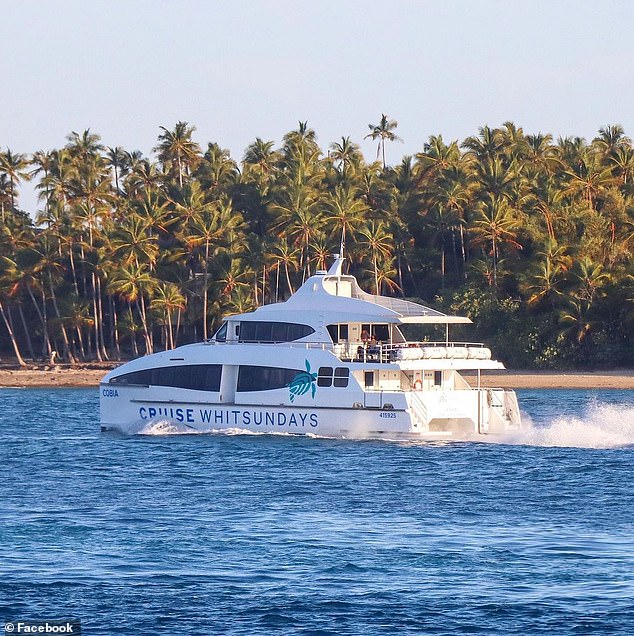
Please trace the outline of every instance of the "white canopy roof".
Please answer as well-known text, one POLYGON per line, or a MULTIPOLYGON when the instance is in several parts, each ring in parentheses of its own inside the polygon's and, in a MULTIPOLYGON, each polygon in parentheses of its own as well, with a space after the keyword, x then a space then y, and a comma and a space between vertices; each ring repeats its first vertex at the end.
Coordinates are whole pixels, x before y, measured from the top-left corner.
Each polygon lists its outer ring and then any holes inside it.
POLYGON ((434 309, 404 299, 368 294, 359 287, 355 277, 342 274, 343 257, 338 256, 328 272, 318 272, 307 280, 287 301, 263 306, 251 313, 231 317, 243 321, 271 320, 277 322, 296 322, 306 324, 319 322, 327 324, 360 322, 401 324, 406 323, 429 324, 455 324, 472 322, 468 317, 446 315, 434 309))

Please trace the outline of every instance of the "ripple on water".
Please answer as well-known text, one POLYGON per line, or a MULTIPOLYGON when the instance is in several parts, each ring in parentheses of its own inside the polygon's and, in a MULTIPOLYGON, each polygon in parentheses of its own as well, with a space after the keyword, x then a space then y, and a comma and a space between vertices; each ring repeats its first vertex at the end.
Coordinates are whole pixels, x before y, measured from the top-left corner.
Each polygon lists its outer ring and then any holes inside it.
POLYGON ((135 633, 232 634, 386 634, 631 633, 634 629, 634 496, 632 490, 634 392, 521 392, 520 400, 534 424, 519 435, 496 444, 354 441, 243 434, 239 431, 194 435, 167 422, 154 422, 125 436, 98 432, 96 391, 2 391, 0 421, 0 618, 80 616, 90 634, 135 633))

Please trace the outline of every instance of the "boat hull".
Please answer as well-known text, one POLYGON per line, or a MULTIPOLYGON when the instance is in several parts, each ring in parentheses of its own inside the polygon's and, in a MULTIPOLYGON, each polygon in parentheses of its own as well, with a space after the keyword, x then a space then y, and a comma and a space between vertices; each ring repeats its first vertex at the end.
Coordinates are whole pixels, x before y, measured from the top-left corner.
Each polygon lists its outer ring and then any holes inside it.
POLYGON ((197 433, 229 431, 241 431, 255 433, 279 433, 342 438, 475 439, 497 433, 504 433, 517 427, 512 425, 495 427, 484 425, 470 408, 461 417, 457 409, 443 417, 435 417, 428 422, 422 421, 413 408, 347 408, 291 405, 266 405, 217 403, 205 401, 148 399, 131 389, 113 388, 106 383, 100 386, 101 429, 132 433, 152 431, 157 423, 172 426, 166 430, 197 433))

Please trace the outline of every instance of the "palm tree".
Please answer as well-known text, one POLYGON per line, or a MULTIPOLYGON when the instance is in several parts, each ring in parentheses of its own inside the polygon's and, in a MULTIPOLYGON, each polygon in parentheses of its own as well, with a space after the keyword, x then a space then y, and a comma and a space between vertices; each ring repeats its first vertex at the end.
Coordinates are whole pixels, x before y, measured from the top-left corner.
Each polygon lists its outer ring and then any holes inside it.
POLYGON ((399 123, 395 120, 390 120, 387 115, 382 114, 379 124, 367 124, 371 132, 364 137, 364 139, 370 138, 375 141, 379 139, 377 150, 377 161, 381 153, 383 166, 386 167, 385 152, 385 141, 403 141, 393 132, 397 127, 399 123))
POLYGON ((203 339, 208 340, 208 303, 209 281, 209 262, 213 247, 216 254, 231 226, 235 229, 238 225, 239 215, 233 215, 230 199, 225 198, 220 202, 213 204, 207 204, 197 209, 186 228, 183 238, 189 247, 202 246, 203 250, 203 339))
POLYGON ((198 162, 200 158, 200 147, 192 138, 196 128, 192 126, 190 127, 187 122, 178 121, 173 130, 169 130, 161 125, 160 128, 163 132, 158 136, 159 143, 154 149, 164 166, 175 165, 180 188, 183 189, 183 175, 190 173, 192 169, 198 162))
POLYGON ((114 269, 108 283, 109 290, 125 299, 129 304, 136 303, 138 307, 144 334, 146 355, 152 353, 153 349, 152 340, 148 323, 145 296, 153 291, 156 285, 156 281, 151 276, 148 265, 144 263, 131 263, 114 269))
POLYGON ((176 340, 173 328, 173 313, 176 311, 181 311, 185 309, 186 305, 186 300, 176 284, 167 282, 161 282, 156 285, 155 295, 150 304, 151 308, 162 312, 165 317, 167 324, 167 328, 166 349, 174 349, 176 340))
POLYGON ((329 195, 325 202, 326 213, 324 219, 325 222, 332 231, 340 234, 342 247, 346 245, 347 236, 351 236, 353 241, 356 233, 363 223, 369 209, 367 205, 360 196, 360 192, 355 188, 346 184, 338 184, 329 195))
MULTIPOLYGON (((20 180, 30 180, 30 174, 27 169, 29 162, 24 154, 14 153, 9 149, 5 152, 0 152, 0 175, 4 175, 8 178, 10 185, 9 191, 11 204, 11 209, 15 211, 15 201, 17 185, 20 180)), ((2 221, 5 222, 4 207, 2 209, 2 221)))
POLYGON ((497 288, 497 279, 500 245, 508 244, 517 249, 522 249, 522 245, 516 240, 519 223, 512 214, 510 206, 504 198, 489 195, 478 207, 478 215, 474 221, 472 231, 475 237, 475 244, 490 244, 491 248, 489 253, 492 258, 493 270, 493 286, 497 288))
POLYGON ((573 196, 582 195, 591 207, 595 208, 597 198, 601 196, 614 182, 614 178, 610 167, 606 168, 595 162, 589 157, 587 157, 588 164, 585 160, 580 160, 575 169, 566 171, 565 175, 568 179, 567 185, 563 190, 563 194, 573 196))
POLYGON ((363 158, 358 144, 352 142, 349 136, 341 137, 341 142, 335 142, 330 145, 330 151, 329 155, 331 160, 339 163, 339 169, 341 174, 344 178, 357 171, 363 160, 363 158))
POLYGON ((360 230, 361 239, 358 244, 368 250, 370 254, 374 271, 375 289, 375 294, 379 295, 381 291, 379 283, 379 262, 383 263, 392 261, 392 252, 393 238, 388 229, 386 224, 382 222, 369 221, 371 222, 360 230))

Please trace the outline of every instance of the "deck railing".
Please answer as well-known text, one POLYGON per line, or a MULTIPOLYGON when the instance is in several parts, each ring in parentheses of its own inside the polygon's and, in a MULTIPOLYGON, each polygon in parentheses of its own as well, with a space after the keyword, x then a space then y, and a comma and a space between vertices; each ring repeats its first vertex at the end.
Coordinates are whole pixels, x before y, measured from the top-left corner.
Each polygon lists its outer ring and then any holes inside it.
POLYGON ((256 344, 264 346, 270 345, 312 350, 316 349, 333 352, 341 360, 347 362, 380 363, 389 363, 401 360, 412 360, 428 358, 485 359, 490 357, 490 352, 483 343, 450 341, 412 341, 400 343, 376 343, 357 341, 349 341, 340 343, 303 341, 293 342, 247 341, 230 340, 225 342, 206 341, 208 345, 229 346, 241 344, 256 344))

